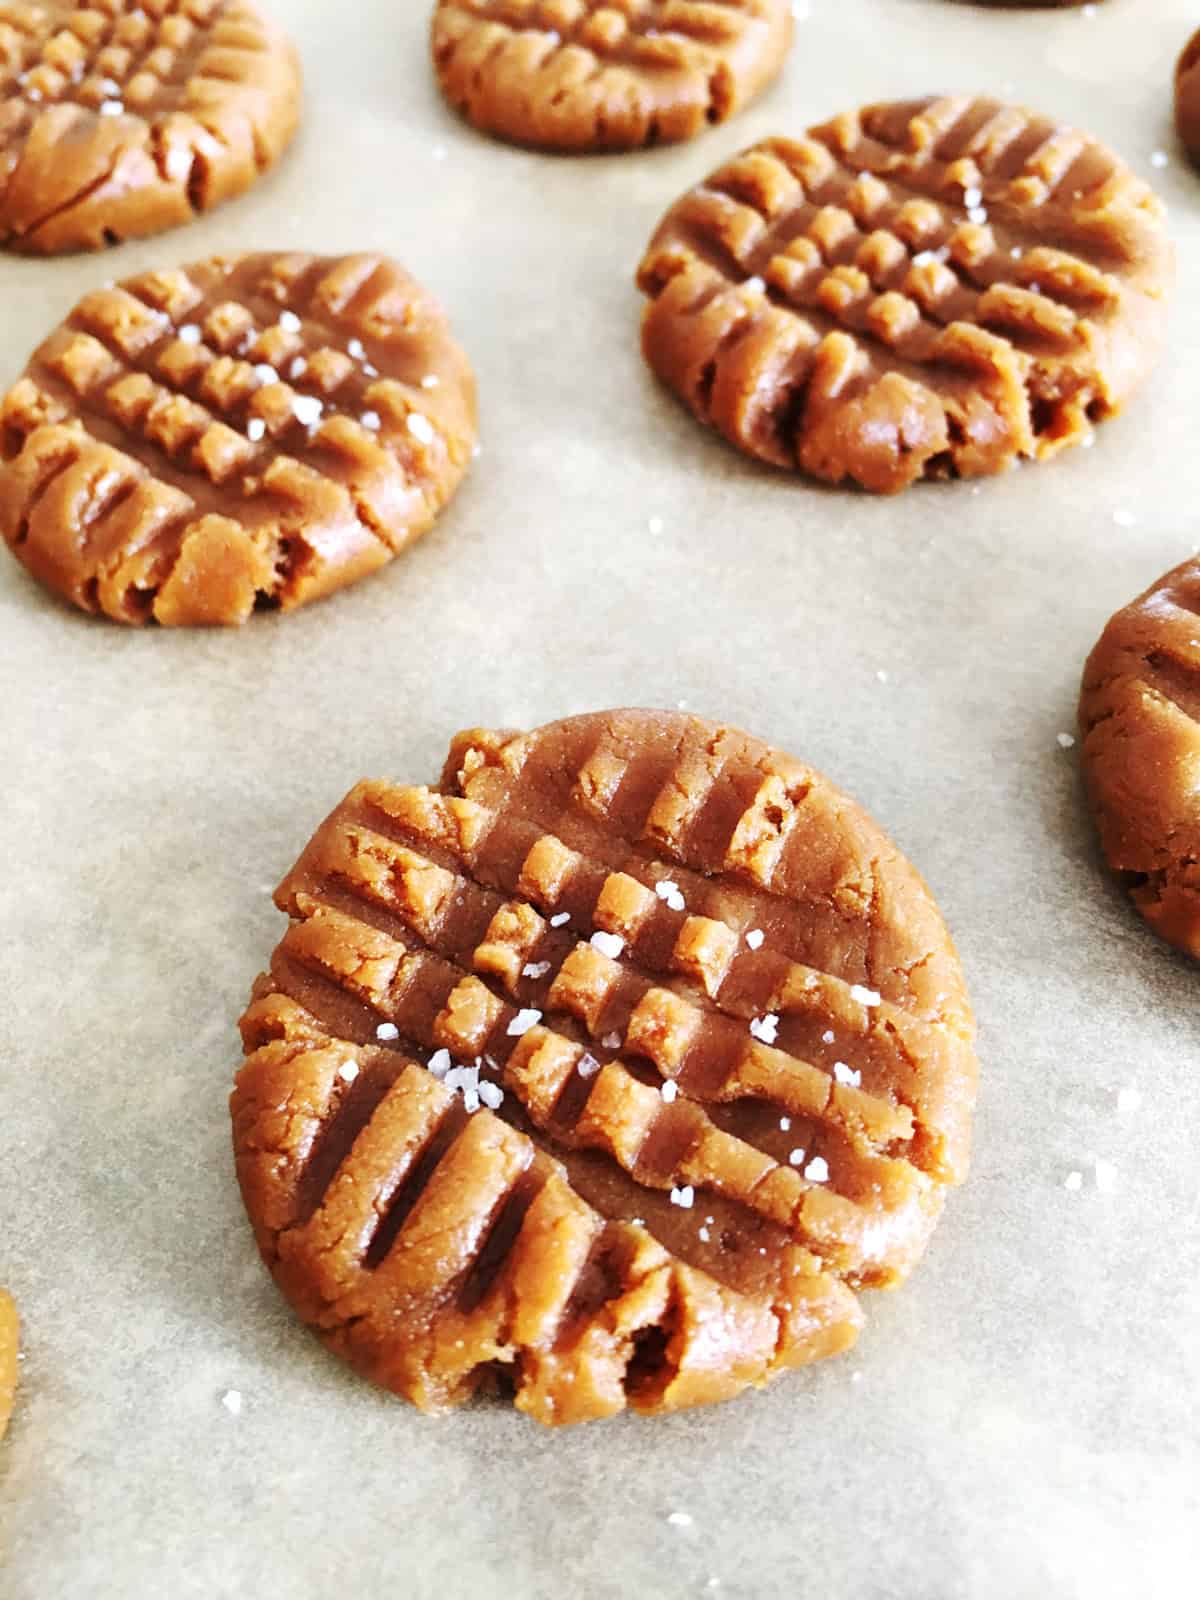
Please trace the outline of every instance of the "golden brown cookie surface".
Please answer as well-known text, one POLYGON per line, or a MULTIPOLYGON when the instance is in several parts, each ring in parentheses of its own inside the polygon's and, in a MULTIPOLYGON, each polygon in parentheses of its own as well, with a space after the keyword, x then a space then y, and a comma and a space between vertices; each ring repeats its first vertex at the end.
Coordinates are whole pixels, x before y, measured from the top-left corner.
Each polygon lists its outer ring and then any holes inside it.
POLYGON ((1085 668, 1080 705, 1083 768, 1104 854, 1125 883, 1140 913, 1161 936, 1195 958, 1200 955, 1200 561, 1195 557, 1171 571, 1109 621, 1085 668))
POLYGON ((0 240, 11 249, 42 254, 97 247, 170 228, 247 189, 281 154, 295 130, 300 111, 301 79, 297 56, 284 35, 254 5, 238 0, 40 0, 0 7, 0 240))
POLYGON ((231 1102, 239 1180, 262 1254, 296 1311, 357 1369, 430 1411, 460 1403, 497 1370, 515 1387, 516 1405, 547 1424, 580 1421, 632 1407, 655 1413, 720 1399, 852 1344, 862 1317, 853 1290, 902 1282, 924 1249, 948 1186, 965 1176, 975 1078, 973 1023, 956 954, 924 883, 868 817, 817 773, 745 735, 675 714, 619 712, 574 718, 530 734, 470 732, 455 739, 438 789, 361 782, 319 830, 275 897, 292 921, 241 1023, 247 1055, 231 1102))
POLYGON ((792 37, 791 0, 438 0, 432 23, 432 53, 445 98, 480 130, 517 143, 559 151, 622 150, 687 139, 734 114, 772 79, 781 67, 792 37))
POLYGON ((15 1306, 10 1296, 0 1289, 0 1439, 5 1434, 12 1412, 18 1372, 19 1334, 19 1321, 15 1306))
POLYGON ((1177 64, 1175 79, 1175 118, 1178 134, 1193 164, 1200 166, 1200 30, 1196 31, 1183 50, 1177 64))
POLYGON ((451 337, 441 307, 395 263, 373 254, 330 258, 266 253, 143 275, 87 296, 41 346, 0 407, 4 464, 0 468, 0 532, 34 577, 81 608, 129 623, 243 623, 257 604, 293 609, 378 569, 427 529, 457 488, 475 441, 474 384, 466 358, 451 337))
POLYGON ((994 474, 1023 457, 1045 457, 1089 435, 1093 422, 1117 412, 1148 370, 1161 342, 1172 259, 1160 204, 1151 191, 1091 137, 996 101, 961 97, 875 106, 814 128, 803 139, 770 139, 726 163, 667 212, 640 266, 638 282, 651 301, 644 314, 643 347, 648 364, 696 415, 750 455, 834 482, 850 480, 878 492, 894 492, 924 477, 994 474))

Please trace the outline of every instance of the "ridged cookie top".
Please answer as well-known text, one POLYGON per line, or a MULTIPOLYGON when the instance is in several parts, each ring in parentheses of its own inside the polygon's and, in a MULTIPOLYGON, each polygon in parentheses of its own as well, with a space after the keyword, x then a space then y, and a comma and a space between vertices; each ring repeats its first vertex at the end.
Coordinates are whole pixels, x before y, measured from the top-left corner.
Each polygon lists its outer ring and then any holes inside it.
POLYGON ((791 0, 439 0, 432 21, 432 51, 439 82, 448 101, 480 129, 511 141, 556 150, 616 150, 686 139, 734 114, 774 76, 782 64, 792 36, 791 0))
POLYGON ((300 72, 294 51, 282 33, 252 5, 239 0, 41 0, 40 4, 0 3, 0 240, 14 249, 38 253, 94 248, 175 225, 243 190, 276 161, 295 130, 300 108, 300 72))
POLYGON ((1200 559, 1194 557, 1174 569, 1111 619, 1085 666, 1080 703, 1083 766, 1104 852, 1111 867, 1122 876, 1139 911, 1161 936, 1193 956, 1200 957, 1200 559))
POLYGON ((520 1406, 547 1422, 700 1403, 846 1346, 861 1320, 849 1286, 899 1283, 919 1257, 939 1213, 944 1185, 964 1176, 974 1089, 973 1027, 953 946, 923 883, 867 816, 817 774, 744 735, 679 716, 630 712, 574 719, 528 734, 471 732, 455 740, 440 789, 361 783, 320 830, 276 896, 293 920, 242 1024, 248 1052, 232 1103, 240 1179, 262 1250, 292 1302, 357 1367, 420 1404, 435 1408, 465 1398, 492 1362, 509 1369, 520 1406))
POLYGON ((672 207, 654 237, 639 270, 639 285, 650 298, 642 335, 647 362, 696 414, 752 455, 836 482, 849 478, 872 490, 893 492, 923 477, 995 473, 1022 457, 1044 457, 1089 435, 1092 423, 1117 411, 1146 372, 1161 342, 1172 258, 1160 205, 1153 193, 1093 138, 1018 108, 966 96, 872 107, 814 128, 803 139, 769 139, 724 165, 672 207))
POLYGON ((4 464, 0 469, 0 532, 33 575, 77 605, 127 623, 241 623, 258 604, 294 608, 374 571, 426 530, 453 493, 469 461, 475 437, 473 378, 436 302, 396 264, 373 254, 331 258, 283 254, 215 260, 141 276, 88 295, 42 345, 0 408, 4 464))

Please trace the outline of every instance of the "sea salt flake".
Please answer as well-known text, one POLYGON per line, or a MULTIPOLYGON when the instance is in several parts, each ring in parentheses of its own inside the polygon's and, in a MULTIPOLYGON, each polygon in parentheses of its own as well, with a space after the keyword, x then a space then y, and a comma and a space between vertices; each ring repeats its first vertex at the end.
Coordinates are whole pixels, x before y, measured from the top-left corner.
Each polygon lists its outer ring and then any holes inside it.
POLYGON ((806 1151, 802 1148, 797 1147, 790 1152, 789 1159, 789 1163, 794 1166, 800 1166, 805 1159, 806 1151))
POLYGON ((409 432, 420 441, 427 444, 432 442, 435 436, 433 426, 423 414, 413 412, 408 415, 406 423, 409 432))
POLYGON ((108 99, 103 101, 99 108, 100 115, 110 117, 122 115, 125 109, 122 101, 118 99, 108 99))
POLYGON ((370 362, 363 363, 362 370, 364 374, 371 377, 375 377, 379 376, 379 369, 370 362))
POLYGON ((430 1058, 428 1064, 428 1070, 435 1078, 444 1079, 451 1069, 452 1063, 449 1051, 443 1048, 436 1051, 430 1058))
POLYGON ((177 332, 178 339, 186 344, 197 345, 201 344, 202 332, 200 326, 194 323, 181 325, 177 332))
POLYGON ((294 381, 297 380, 306 373, 308 366, 307 360, 302 357, 296 357, 292 362, 289 368, 289 378, 294 381))
POLYGON ((347 1083, 355 1082, 360 1073, 360 1067, 354 1061, 345 1061, 338 1067, 338 1078, 347 1083))
POLYGON ((1075 737, 1065 731, 1059 732, 1056 736, 1056 741, 1060 748, 1065 750, 1073 747, 1076 742, 1075 737))
POLYGON ((698 1231, 698 1236, 701 1241, 706 1243, 710 1242, 711 1236, 710 1230, 707 1225, 702 1225, 698 1231))
POLYGON ((768 1045, 773 1045, 777 1037, 779 1019, 776 1014, 770 1013, 761 1018, 753 1018, 749 1025, 749 1031, 753 1037, 768 1045))
POLYGON ((804 1172, 805 1178, 814 1183, 826 1183, 829 1178, 829 1168, 826 1160, 821 1157, 816 1157, 809 1164, 804 1172))
POLYGON ((580 1059, 577 1066, 577 1072, 582 1079, 589 1079, 595 1076, 601 1069, 601 1064, 591 1053, 585 1053, 580 1059))
POLYGON ((279 381, 279 376, 275 367, 267 363, 258 363, 253 368, 254 376, 263 384, 272 384, 279 381))
POLYGON ((106 77, 101 80, 99 87, 107 97, 119 97, 121 86, 113 77, 106 77))
POLYGON ((562 912, 550 918, 550 927, 557 928, 566 925, 570 920, 570 914, 567 912, 562 912))
POLYGON ((296 396, 292 403, 292 411, 297 421, 306 427, 313 427, 320 421, 323 410, 323 403, 317 396, 296 396))
POLYGON ((963 203, 965 207, 970 208, 978 207, 981 203, 983 197, 981 188, 977 186, 966 187, 963 196, 963 203))
POLYGON ((1151 166, 1160 169, 1166 167, 1169 162, 1169 158, 1166 152, 1161 150, 1154 150, 1149 157, 1151 166))
POLYGON ((680 1527, 688 1527, 693 1525, 694 1518, 688 1513, 681 1511, 673 1511, 668 1515, 666 1520, 670 1525, 680 1527))
POLYGON ((592 934, 589 942, 591 947, 607 958, 615 960, 620 956, 625 946, 625 940, 618 935, 602 931, 598 931, 592 934))
POLYGON ((684 1209, 691 1209, 694 1204, 694 1188, 691 1184, 683 1187, 673 1187, 670 1194, 671 1203, 684 1209))
POLYGON ((544 977, 551 969, 551 963, 547 961, 526 964, 522 970, 522 975, 535 981, 544 977))
POLYGON ((673 1081, 669 1080, 663 1083, 661 1090, 661 1096, 664 1102, 669 1104, 675 1101, 678 1095, 678 1085, 673 1081))
POLYGON ((521 1037, 541 1021, 542 1013, 539 1009, 520 1009, 510 1022, 506 1031, 509 1037, 521 1037))
POLYGON ((452 1091, 474 1091, 478 1088, 479 1078, 479 1065, 459 1065, 451 1067, 446 1073, 443 1081, 448 1089, 452 1091))
POLYGON ((354 359, 360 361, 365 360, 366 352, 361 340, 354 338, 349 341, 347 347, 348 354, 354 359))
POLYGON ((677 883, 672 880, 661 880, 655 884, 655 892, 658 898, 666 904, 671 911, 682 912, 685 908, 685 901, 677 883))
POLYGON ((236 1416, 240 1414, 243 1407, 243 1397, 241 1392, 235 1389, 229 1389, 221 1397, 221 1403, 230 1414, 236 1416))
POLYGON ((620 1033, 613 1031, 602 1037, 601 1044, 605 1049, 614 1050, 619 1049, 622 1041, 620 1033))
POLYGON ((784 1116, 780 1118, 779 1126, 782 1131, 789 1131, 791 1126, 791 1121, 790 1117, 784 1116))
POLYGON ((486 1080, 480 1082, 478 1086, 478 1095, 483 1104, 493 1111, 499 1108, 504 1098, 504 1091, 496 1084, 486 1080))
POLYGON ((438 387, 440 383, 440 378, 436 375, 430 374, 425 376, 421 380, 421 388, 425 390, 431 390, 438 387))
POLYGON ((830 1044, 835 1041, 835 1035, 833 1030, 829 1029, 822 1034, 822 1041, 825 1043, 830 1044))
POLYGON ((249 441, 254 443, 259 442, 264 438, 266 431, 266 425, 264 420, 260 418, 250 418, 246 426, 246 436, 249 441))
POLYGON ((760 949, 764 942, 765 936, 762 930, 758 929, 751 929, 745 935, 745 943, 749 949, 754 950, 760 949))
POLYGON ((1114 1163, 1098 1157, 1094 1163, 1094 1174, 1097 1189, 1103 1192, 1112 1192, 1117 1187, 1118 1170, 1114 1163))
POLYGON ((1081 1189, 1083 1184, 1083 1174, 1077 1170, 1069 1173, 1064 1180, 1063 1187, 1070 1191, 1077 1191, 1081 1189))
POLYGON ((383 1022, 375 1029, 377 1039, 381 1041, 393 1041, 399 1038, 399 1028, 392 1022, 383 1022))
POLYGON ((1136 1111, 1142 1104, 1142 1093, 1133 1085, 1121 1088, 1118 1092, 1116 1098, 1117 1111, 1123 1113, 1136 1111))
POLYGON ((370 409, 362 414, 360 420, 362 426, 370 431, 377 432, 381 429, 381 419, 379 413, 370 409))
POLYGON ((982 206, 974 206, 969 208, 967 212, 968 220, 972 223, 978 225, 982 225, 986 223, 988 218, 988 213, 986 208, 982 206))
POLYGON ((1018 245, 1014 245, 1010 251, 1011 258, 1017 260, 1022 259, 1024 252, 1023 246, 1018 245))
POLYGON ((861 1085, 861 1071, 852 1069, 848 1064, 840 1061, 834 1063, 834 1078, 840 1084, 857 1087, 861 1085))
POLYGON ((876 1007, 881 1004, 881 996, 879 992, 872 990, 861 985, 855 984, 850 987, 850 997, 857 1002, 868 1008, 876 1007))
POLYGON ((297 314, 290 310, 285 310, 279 316, 278 325, 284 332, 295 333, 301 330, 301 320, 297 314))

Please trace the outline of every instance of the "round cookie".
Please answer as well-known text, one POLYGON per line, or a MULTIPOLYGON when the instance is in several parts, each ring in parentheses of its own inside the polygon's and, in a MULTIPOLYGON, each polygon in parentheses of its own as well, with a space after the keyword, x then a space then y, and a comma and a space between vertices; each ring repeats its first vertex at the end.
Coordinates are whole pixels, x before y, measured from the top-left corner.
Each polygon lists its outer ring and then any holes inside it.
POLYGON ((87 296, 41 346, 1 404, 0 533, 34 577, 78 606, 125 623, 242 624, 257 606, 297 607, 372 573, 426 531, 453 494, 471 458, 475 437, 474 382, 465 356, 451 337, 441 307, 395 263, 375 255, 256 254, 141 275, 87 296))
POLYGON ((1177 64, 1175 78, 1175 117, 1178 134, 1192 163, 1200 167, 1200 30, 1196 31, 1183 50, 1177 64))
POLYGON ((238 1177, 263 1258, 298 1314, 359 1371, 429 1411, 448 1408, 499 1376, 522 1410, 548 1425, 583 1421, 632 1407, 650 1414, 717 1400, 851 1345, 862 1319, 854 1290, 901 1283, 924 1251, 948 1186, 965 1177, 976 1076, 973 1020, 951 939, 923 881, 863 811, 814 770, 743 734, 684 715, 626 711, 575 717, 529 734, 473 730, 455 738, 438 788, 363 781, 323 824, 275 895, 291 923, 241 1022, 246 1055, 231 1101, 238 1177))
POLYGON ((480 130, 515 143, 556 151, 628 150, 687 139, 735 114, 776 76, 791 44, 793 22, 788 0, 635 0, 438 0, 432 23, 432 54, 440 86, 448 102, 480 130))
POLYGON ((11 1416, 18 1374, 19 1322, 15 1306, 10 1296, 0 1289, 0 1440, 4 1436, 11 1416))
POLYGON ((1108 863, 1124 882, 1143 917, 1161 936, 1193 957, 1200 957, 1200 560, 1192 558, 1175 568, 1110 620, 1084 669, 1079 713, 1082 761, 1090 802, 1108 863))
POLYGON ((874 106, 814 128, 802 139, 769 139, 726 163, 669 210, 641 262, 637 282, 650 301, 643 321, 643 349, 649 365, 697 416, 753 457, 836 483, 849 480, 877 492, 895 492, 921 478, 989 475, 1028 457, 1044 458, 1089 436, 1093 422, 1116 413, 1146 373, 1161 343, 1173 260, 1159 200, 1091 137, 999 102, 963 96, 874 106))
POLYGON ((296 129, 301 102, 301 73, 295 51, 281 31, 245 0, 188 0, 150 5, 137 0, 17 0, 0 14, 0 240, 12 250, 44 254, 99 247, 173 227, 243 191, 277 161, 296 129))

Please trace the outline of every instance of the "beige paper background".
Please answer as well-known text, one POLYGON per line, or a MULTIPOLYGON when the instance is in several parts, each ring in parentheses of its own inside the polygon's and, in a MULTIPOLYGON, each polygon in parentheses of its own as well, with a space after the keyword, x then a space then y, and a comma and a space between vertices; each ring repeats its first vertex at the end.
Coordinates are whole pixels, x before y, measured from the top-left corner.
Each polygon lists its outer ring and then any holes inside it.
POLYGON ((192 229, 92 259, 1 263, 0 377, 15 375, 30 344, 95 281, 225 248, 390 249, 442 296, 479 371, 484 453, 434 535, 380 577, 295 617, 259 617, 241 634, 130 633, 67 612, 0 560, 0 920, 0 1270, 26 1317, 24 1387, 0 1461, 0 1593, 8 1600, 374 1596, 897 1600, 1157 1596, 1190 1592, 1200 1558, 1200 1221, 1196 1152, 1200 1083, 1196 970, 1153 940, 1099 870, 1063 729, 1071 729, 1081 662, 1108 614, 1198 545, 1200 180, 1183 165, 1168 127, 1170 69, 1197 12, 1186 0, 1103 0, 1094 13, 992 11, 942 0, 810 0, 784 78, 749 114, 689 147, 603 161, 541 158, 482 141, 443 110, 425 62, 425 0, 274 0, 304 52, 310 91, 306 128, 277 176, 192 229), (232 1176, 225 1098, 239 1054, 233 1021, 282 924, 266 895, 321 816, 360 774, 432 778, 451 730, 475 722, 534 723, 581 708, 677 702, 748 727, 827 770, 870 808, 928 875, 959 941, 979 1014, 984 1073, 975 1168, 906 1292, 869 1300, 870 1326, 854 1354, 719 1409, 649 1423, 630 1418, 554 1436, 491 1404, 432 1422, 356 1380, 299 1328, 256 1261, 232 1176), (990 483, 919 489, 891 502, 820 490, 747 464, 684 416, 641 369, 632 272, 651 226, 676 193, 742 145, 864 101, 935 88, 998 90, 1095 129, 1166 193, 1182 258, 1172 352, 1124 419, 1103 428, 1094 449, 990 483), (1096 1191, 1093 1157, 1116 1163, 1115 1191, 1096 1191), (1118 1115, 1114 1090, 1139 1086, 1142 1109, 1118 1115), (238 1418, 219 1403, 230 1387, 246 1397, 238 1418))

